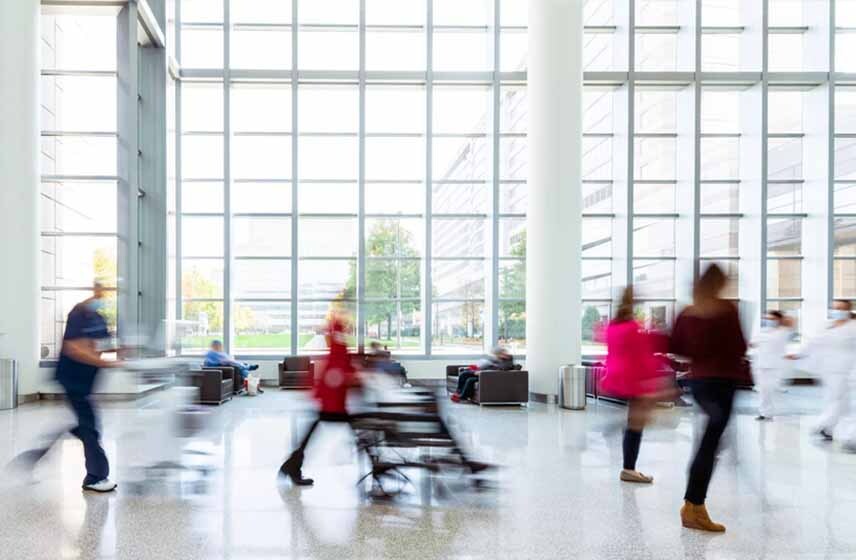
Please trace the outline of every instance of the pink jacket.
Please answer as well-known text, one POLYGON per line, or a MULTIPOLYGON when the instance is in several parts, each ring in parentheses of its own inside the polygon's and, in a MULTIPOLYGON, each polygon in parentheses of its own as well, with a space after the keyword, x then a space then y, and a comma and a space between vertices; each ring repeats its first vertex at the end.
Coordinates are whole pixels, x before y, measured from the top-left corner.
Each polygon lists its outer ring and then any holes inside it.
POLYGON ((659 361, 653 354, 654 345, 652 337, 641 329, 640 325, 634 321, 613 322, 608 325, 606 330, 607 354, 605 375, 601 378, 600 387, 603 392, 620 397, 636 397, 651 393, 659 389, 659 361))

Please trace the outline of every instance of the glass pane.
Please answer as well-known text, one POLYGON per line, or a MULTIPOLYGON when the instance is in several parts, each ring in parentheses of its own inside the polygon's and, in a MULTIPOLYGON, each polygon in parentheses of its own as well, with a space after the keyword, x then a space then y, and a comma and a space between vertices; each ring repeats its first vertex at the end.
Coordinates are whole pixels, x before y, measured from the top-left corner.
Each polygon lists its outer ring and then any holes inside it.
POLYGON ((117 130, 117 82, 115 77, 87 76, 41 76, 42 130, 69 131, 86 131, 113 132, 117 130))
POLYGON ((623 62, 616 60, 615 47, 615 37, 614 33, 608 32, 586 32, 583 36, 583 66, 585 71, 608 71, 627 66, 626 58, 623 62))
POLYGON ((835 256, 856 256, 856 219, 850 218, 835 218, 833 222, 834 226, 834 252, 835 256))
POLYGON ((94 175, 113 176, 117 174, 117 139, 113 137, 73 136, 64 137, 41 137, 41 173, 49 175, 94 175))
POLYGON ((613 138, 602 136, 593 137, 589 136, 583 136, 582 176, 583 180, 611 180, 613 177, 613 138))
POLYGON ((357 243, 357 220, 353 218, 309 218, 301 217, 299 223, 300 233, 299 237, 300 253, 301 257, 352 257, 356 255, 357 243))
MULTIPOLYGON (((369 258, 366 263, 366 284, 365 297, 369 299, 398 300, 407 299, 419 301, 421 294, 421 262, 417 259, 413 260, 405 259, 369 258)), ((414 305, 409 301, 406 307, 412 310, 414 305)))
POLYGON ((115 287, 117 283, 117 239, 113 237, 43 237, 41 237, 42 286, 47 287, 91 287, 96 279, 109 287, 115 287))
POLYGON ((740 162, 739 158, 740 152, 739 138, 701 138, 701 180, 722 180, 739 178, 740 168, 740 162))
POLYGON ((344 30, 337 28, 311 30, 304 28, 298 33, 298 68, 305 70, 359 70, 359 34, 354 30, 344 30))
POLYGON ((651 137, 643 138, 636 137, 634 141, 635 151, 635 179, 640 180, 674 180, 676 176, 676 138, 651 137))
POLYGON ((636 133, 674 133, 677 129, 677 92, 670 90, 665 90, 649 88, 639 88, 636 92, 636 102, 635 123, 636 133))
MULTIPOLYGON (((292 0, 231 0, 230 16, 232 21, 238 23, 253 23, 286 24, 291 23, 292 9, 292 0)), ((183 2, 187 0, 180 0, 183 2)))
POLYGON ((291 161, 291 137, 275 136, 235 136, 232 140, 232 173, 234 179, 290 179, 292 174, 291 161))
POLYGON ((485 0, 433 0, 434 24, 439 25, 470 26, 482 26, 493 25, 493 2, 485 0))
POLYGON ((523 86, 503 86, 500 91, 500 133, 524 133, 528 131, 528 118, 527 89, 523 86))
POLYGON ((635 213, 664 213, 675 212, 676 186, 674 183, 651 184, 647 183, 634 185, 634 197, 633 201, 635 213))
POLYGON ((633 262, 633 284, 636 297, 649 299, 654 298, 673 298, 675 291, 675 261, 638 260, 633 262))
POLYGON ((739 199, 739 183, 707 183, 701 185, 701 196, 700 211, 703 213, 738 213, 740 208, 739 199))
POLYGON ((304 213, 351 214, 356 215, 358 207, 358 189, 356 183, 348 182, 344 183, 301 183, 299 187, 299 212, 304 213))
POLYGON ((525 299, 526 271, 526 265, 524 260, 501 260, 499 263, 499 297, 505 299, 525 299))
POLYGON ((182 132, 223 132, 224 105, 223 96, 223 83, 205 83, 183 82, 181 90, 181 120, 182 132))
POLYGON ((359 93, 356 86, 300 86, 298 99, 299 125, 301 133, 333 132, 346 133, 357 133, 359 126, 359 93))
POLYGON ((595 213, 604 212, 613 212, 613 185, 610 183, 588 183, 584 181, 582 184, 582 196, 583 212, 595 213))
POLYGON ((373 302, 362 305, 365 322, 365 334, 367 345, 376 342, 383 347, 394 352, 413 353, 421 353, 422 349, 421 340, 421 301, 405 301, 401 302, 373 302))
POLYGON ((798 133, 803 132, 803 100, 804 92, 776 89, 770 89, 768 99, 769 107, 769 133, 798 133))
POLYGON ((501 180, 518 180, 522 181, 528 179, 528 142, 526 137, 511 137, 509 138, 501 138, 499 146, 499 171, 501 180))
POLYGON ((835 133, 852 133, 856 132, 856 88, 839 86, 835 88, 835 133))
POLYGON ((319 301, 315 302, 301 301, 298 308, 298 348, 301 353, 323 353, 327 352, 326 334, 331 314, 346 318, 346 337, 349 347, 354 348, 356 344, 356 333, 355 329, 356 305, 350 302, 344 303, 340 301, 319 301))
POLYGON ((795 259, 769 259, 767 262, 767 296, 771 298, 780 298, 801 297, 801 275, 802 261, 795 259))
POLYGON ((356 180, 358 176, 358 157, 359 153, 357 139, 352 137, 301 137, 298 144, 299 156, 299 173, 301 179, 332 180, 356 180))
POLYGON ((275 354, 279 356, 290 353, 291 341, 291 304, 275 302, 235 302, 232 309, 232 318, 235 334, 233 345, 236 353, 269 354, 275 354))
POLYGON ((259 84, 240 84, 232 87, 230 105, 232 120, 232 128, 234 132, 291 132, 292 126, 291 87, 287 85, 259 84))
POLYGON ((231 188, 232 206, 232 211, 236 213, 287 213, 291 212, 292 201, 291 184, 287 183, 234 183, 231 188))
POLYGON ((634 308, 634 313, 640 320, 645 327, 651 330, 663 332, 667 332, 674 319, 674 303, 670 302, 649 302, 638 303, 634 308))
POLYGON ((767 209, 769 214, 782 213, 798 213, 802 212, 803 187, 802 183, 769 183, 767 187, 768 205, 767 209))
POLYGON ((182 161, 182 176, 186 179, 222 179, 224 172, 224 147, 222 135, 202 136, 185 136, 181 137, 182 161))
POLYGON ((414 31, 409 28, 378 31, 370 30, 366 31, 366 69, 370 71, 424 71, 427 65, 425 36, 423 31, 414 31))
POLYGON ((490 127, 491 89, 486 86, 436 86, 433 91, 433 130, 434 134, 459 133, 486 133, 490 127))
POLYGON ((678 36, 674 33, 637 33, 635 38, 636 60, 636 69, 640 71, 676 71, 677 61, 678 36))
POLYGON ((741 129, 740 124, 740 92, 705 88, 702 92, 701 132, 706 134, 739 133, 741 129))
MULTIPOLYGON (((840 32, 836 34, 835 43, 835 70, 838 72, 845 72, 849 73, 856 72, 856 59, 850 55, 856 48, 856 34, 849 32, 842 33, 840 32)), ((837 23, 840 25, 840 10, 836 14, 837 23)))
POLYGON ((424 179, 426 155, 424 138, 376 137, 365 138, 365 174, 367 180, 419 180, 424 179))
POLYGON ((417 87, 373 86, 369 85, 366 89, 366 133, 424 133, 426 126, 426 96, 424 87, 417 87))
POLYGON ((835 260, 833 273, 834 283, 834 298, 856 299, 856 260, 835 260))
POLYGON ((484 302, 467 302, 465 303, 436 303, 433 313, 434 323, 432 330, 432 352, 436 354, 465 354, 482 353, 484 346, 484 302))
POLYGON ((343 296, 353 299, 356 292, 356 260, 303 260, 298 263, 299 299, 332 299, 343 296))
POLYGON ((499 257, 506 257, 525 258, 526 254, 526 218, 501 218, 499 225, 499 257))
POLYGON ((280 260, 254 260, 236 259, 233 264, 234 296, 240 299, 288 299, 291 294, 291 261, 286 259, 280 260))
POLYGON ((487 225, 484 219, 455 219, 435 218, 432 223, 432 238, 433 256, 438 257, 487 257, 488 249, 486 230, 487 225))
POLYGON ((797 256, 801 255, 802 230, 802 219, 798 218, 772 218, 768 219, 767 242, 767 251, 770 256, 797 256))
POLYGON ((804 67, 803 58, 803 46, 804 38, 802 33, 790 34, 777 34, 769 34, 769 70, 773 72, 795 72, 802 71, 804 67))
POLYGON ((647 219, 634 219, 633 224, 633 248, 635 256, 654 257, 675 256, 675 220, 670 218, 649 218, 647 219))
POLYGON ((183 328, 180 342, 182 354, 204 354, 208 349, 212 340, 223 340, 223 302, 183 302, 183 309, 182 320, 191 323, 183 328))
POLYGON ((612 296, 612 284, 611 279, 612 263, 608 260, 582 260, 582 293, 581 297, 584 299, 610 299, 612 296))
POLYGON ((365 209, 367 214, 423 214, 425 206, 424 184, 400 184, 378 183, 365 183, 365 209))
POLYGON ((223 261, 218 259, 182 259, 182 281, 181 296, 185 299, 219 299, 223 297, 224 268, 223 261))
POLYGON ((223 217, 182 216, 182 255, 189 257, 223 257, 223 248, 224 238, 223 217))
POLYGON ((517 30, 511 31, 505 30, 500 33, 500 60, 501 64, 500 71, 506 72, 523 71, 527 69, 528 63, 528 33, 524 30, 517 30))
POLYGON ((498 314, 499 322, 497 335, 499 344, 503 346, 513 354, 517 354, 525 352, 526 346, 526 306, 525 301, 516 301, 514 302, 504 301, 499 303, 499 307, 498 314))
POLYGON ((43 41, 54 48, 41 49, 45 54, 41 61, 43 68, 62 70, 94 70, 115 71, 117 62, 117 20, 115 16, 96 16, 87 13, 80 15, 42 15, 42 35, 43 41))
POLYGON ((367 25, 425 25, 426 7, 424 0, 410 0, 406 2, 399 0, 366 0, 366 21, 367 25))
POLYGON ((700 252, 702 257, 721 256, 738 256, 739 219, 702 219, 700 222, 700 252))
POLYGON ((300 24, 320 24, 357 25, 359 22, 359 4, 358 0, 299 0, 298 9, 300 24))
POLYGON ((736 34, 715 33, 702 35, 702 67, 703 71, 718 71, 722 72, 739 71, 741 68, 740 62, 741 48, 741 34, 736 34))
POLYGON ((292 69, 292 41, 291 32, 280 29, 260 28, 262 29, 235 27, 231 35, 231 52, 230 65, 236 69, 276 69, 281 70, 292 69))
POLYGON ((492 143, 485 137, 471 138, 446 137, 440 138, 434 137, 433 142, 433 158, 432 167, 434 179, 438 181, 485 180, 490 177, 492 168, 492 143))
POLYGON ((835 138, 835 167, 834 172, 836 180, 852 180, 856 179, 856 139, 848 138, 835 138))
POLYGON ((484 183, 452 183, 450 184, 434 184, 432 191, 432 210, 434 214, 488 214, 490 199, 490 190, 488 185, 484 183))
POLYGON ((679 16, 679 6, 683 0, 639 0, 636 4, 635 17, 637 26, 650 26, 677 25, 680 23, 679 16))
POLYGON ((801 180, 803 177, 803 145, 802 138, 770 138, 768 146, 768 176, 770 180, 801 180))
POLYGON ((483 261, 458 261, 436 260, 432 263, 433 296, 434 300, 453 299, 457 300, 480 299, 485 298, 485 280, 489 272, 489 264, 483 261))
POLYGON ((610 311, 611 307, 609 303, 599 303, 584 302, 581 320, 581 326, 580 330, 582 343, 583 354, 598 354, 606 352, 606 347, 601 334, 603 330, 610 318, 610 311))
POLYGON ((41 186, 41 229, 45 232, 112 233, 117 232, 117 184, 113 182, 66 182, 62 183, 44 182, 41 186))
POLYGON ((223 67, 223 28, 195 27, 183 27, 181 38, 181 62, 182 68, 207 69, 217 69, 223 67))
POLYGON ((493 36, 488 33, 480 31, 447 31, 435 30, 433 41, 433 62, 435 71, 488 71, 492 69, 493 63, 491 55, 493 36))
POLYGON ((856 183, 838 183, 834 185, 834 209, 836 213, 852 213, 856 212, 856 183))
MULTIPOLYGON (((59 353, 66 325, 66 320, 73 307, 91 296, 91 290, 58 290, 42 290, 41 297, 40 337, 41 356, 47 359, 57 358, 59 353)), ((117 306, 115 293, 109 293, 106 298, 105 307, 100 312, 107 322, 110 333, 115 333, 117 324, 117 306)))
POLYGON ((612 220, 608 218, 583 218, 582 223, 582 257, 610 257, 612 254, 612 220))
POLYGON ((369 257, 421 257, 424 243, 424 221, 420 218, 371 218, 366 220, 365 254, 369 257))
MULTIPOLYGON (((215 23, 223 21, 223 13, 224 3, 219 0, 180 0, 180 6, 181 20, 184 22, 196 22, 215 23)), ((242 4, 244 0, 239 0, 242 4)), ((239 2, 232 2, 235 4, 239 2)))
POLYGON ((519 213, 526 214, 528 207, 528 189, 526 183, 504 183, 499 185, 500 209, 500 213, 514 214, 519 213))
POLYGON ((232 222, 233 228, 233 244, 236 257, 253 256, 278 257, 291 255, 291 218, 245 217, 234 217, 232 222))
POLYGON ((182 211, 186 213, 222 213, 224 206, 223 184, 220 182, 201 181, 184 181, 182 184, 181 199, 182 205, 182 211))

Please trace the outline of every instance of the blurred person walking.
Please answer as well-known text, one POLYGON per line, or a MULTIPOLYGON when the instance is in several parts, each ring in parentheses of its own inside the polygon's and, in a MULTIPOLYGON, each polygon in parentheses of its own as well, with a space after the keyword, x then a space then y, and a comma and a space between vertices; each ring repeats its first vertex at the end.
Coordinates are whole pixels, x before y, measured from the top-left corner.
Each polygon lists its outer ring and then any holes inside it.
MULTIPOLYGON (((68 315, 55 377, 66 393, 66 399, 77 419, 77 426, 71 429, 70 433, 82 441, 84 450, 86 474, 82 484, 83 489, 98 492, 110 492, 118 486, 109 479, 109 462, 100 441, 99 422, 91 398, 99 370, 103 368, 120 367, 122 362, 104 360, 102 354, 116 349, 104 348, 104 341, 111 338, 106 321, 100 312, 104 308, 107 292, 101 283, 95 282, 91 297, 75 305, 68 315)), ((23 453, 12 462, 17 466, 30 469, 43 458, 65 432, 52 437, 50 445, 23 453)))
POLYGON ((763 322, 762 330, 756 338, 752 345, 756 351, 755 368, 755 380, 759 393, 760 400, 757 421, 772 420, 774 412, 774 398, 781 381, 782 374, 787 366, 787 346, 793 335, 792 320, 776 309, 767 312, 763 322))
POLYGON ((705 429, 690 465, 684 504, 680 511, 683 527, 714 532, 725 532, 725 526, 711 520, 705 506, 708 488, 713 472, 719 443, 731 416, 737 380, 742 376, 747 345, 742 331, 736 305, 720 297, 727 283, 727 277, 718 265, 712 263, 696 282, 693 292, 693 304, 684 309, 676 320, 670 344, 671 353, 690 359, 689 384, 695 401, 707 417, 705 429))
POLYGON ((824 409, 814 428, 815 433, 827 441, 831 441, 841 419, 850 413, 850 377, 856 364, 856 321, 852 320, 852 302, 844 300, 836 300, 829 312, 830 325, 807 344, 801 355, 812 359, 814 368, 821 374, 824 387, 824 409))
POLYGON ((665 395, 666 384, 660 373, 660 362, 654 355, 654 342, 651 335, 644 331, 634 315, 633 288, 629 286, 624 289, 615 315, 606 328, 607 355, 605 376, 601 380, 601 386, 607 393, 628 399, 627 422, 623 438, 623 467, 619 480, 636 483, 652 483, 654 478, 635 469, 640 448, 643 430, 648 423, 657 399, 665 395))

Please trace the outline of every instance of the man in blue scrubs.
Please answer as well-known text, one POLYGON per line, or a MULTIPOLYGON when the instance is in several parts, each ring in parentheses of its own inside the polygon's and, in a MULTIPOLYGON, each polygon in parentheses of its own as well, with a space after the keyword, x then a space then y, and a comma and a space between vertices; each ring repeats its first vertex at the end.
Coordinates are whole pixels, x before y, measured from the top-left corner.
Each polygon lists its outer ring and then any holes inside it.
POLYGON ((98 422, 91 398, 98 371, 102 368, 120 366, 121 362, 104 360, 101 355, 105 350, 100 345, 110 337, 106 321, 99 311, 104 307, 106 292, 101 284, 95 283, 93 296, 77 304, 68 315, 60 356, 56 371, 56 379, 66 392, 68 402, 75 414, 78 424, 70 433, 81 440, 85 454, 86 476, 83 482, 83 489, 98 492, 111 492, 117 485, 109 479, 109 463, 100 442, 98 422))

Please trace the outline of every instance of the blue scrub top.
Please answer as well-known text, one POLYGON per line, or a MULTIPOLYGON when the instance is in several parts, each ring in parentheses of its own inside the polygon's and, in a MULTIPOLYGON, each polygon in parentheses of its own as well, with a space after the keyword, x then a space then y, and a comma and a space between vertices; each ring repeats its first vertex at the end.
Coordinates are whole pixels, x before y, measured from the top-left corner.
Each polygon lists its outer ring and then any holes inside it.
MULTIPOLYGON (((87 303, 81 302, 72 309, 68 316, 63 341, 85 339, 105 339, 111 337, 105 319, 87 303)), ((61 352, 56 374, 58 379, 72 380, 87 383, 91 381, 97 371, 97 367, 79 362, 61 352)))

